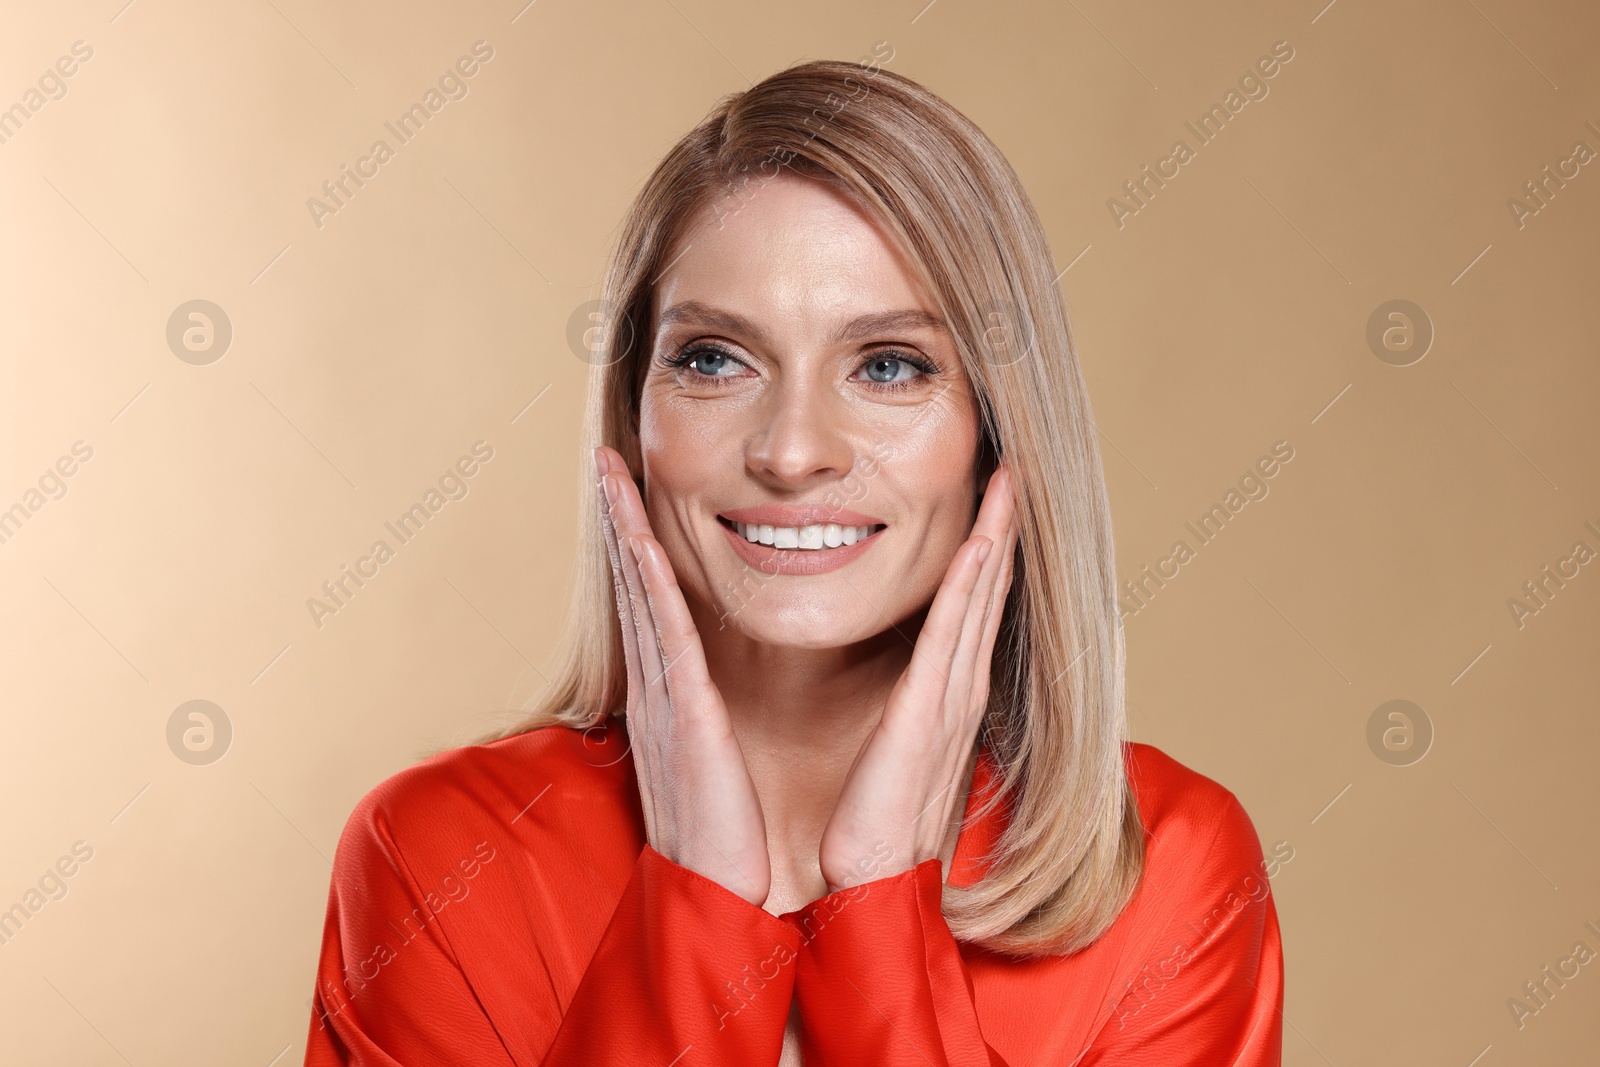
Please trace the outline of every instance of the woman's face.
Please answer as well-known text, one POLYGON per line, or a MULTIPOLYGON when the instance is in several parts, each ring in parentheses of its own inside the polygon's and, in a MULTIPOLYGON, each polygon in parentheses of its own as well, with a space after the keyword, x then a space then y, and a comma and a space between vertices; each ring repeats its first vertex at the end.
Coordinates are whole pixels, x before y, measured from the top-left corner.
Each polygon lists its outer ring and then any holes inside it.
POLYGON ((875 636, 929 604, 956 549, 970 536, 978 495, 979 413, 950 332, 887 234, 826 185, 787 173, 708 209, 669 254, 653 295, 651 360, 642 388, 640 434, 647 512, 703 633, 729 628, 765 644, 837 648, 875 636), (858 525, 870 525, 868 537, 855 541, 858 525), (749 541, 751 528, 771 546, 749 541))

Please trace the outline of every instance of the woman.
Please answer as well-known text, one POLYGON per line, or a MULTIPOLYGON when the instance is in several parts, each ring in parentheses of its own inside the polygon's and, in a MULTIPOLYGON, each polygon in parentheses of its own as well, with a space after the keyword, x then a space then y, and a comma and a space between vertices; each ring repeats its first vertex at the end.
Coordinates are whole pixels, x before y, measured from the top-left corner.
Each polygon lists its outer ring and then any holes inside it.
POLYGON ((1149 746, 1124 742, 1123 662, 1110 523, 1092 420, 1043 230, 1013 170, 976 126, 916 83, 871 65, 811 61, 726 99, 662 161, 633 206, 610 264, 587 418, 596 485, 585 489, 576 598, 564 662, 534 715, 508 733, 434 756, 373 789, 352 814, 337 850, 307 1064, 635 1065, 706 1064, 1277 1064, 1280 1050, 1281 950, 1262 852, 1250 820, 1230 792, 1149 746))

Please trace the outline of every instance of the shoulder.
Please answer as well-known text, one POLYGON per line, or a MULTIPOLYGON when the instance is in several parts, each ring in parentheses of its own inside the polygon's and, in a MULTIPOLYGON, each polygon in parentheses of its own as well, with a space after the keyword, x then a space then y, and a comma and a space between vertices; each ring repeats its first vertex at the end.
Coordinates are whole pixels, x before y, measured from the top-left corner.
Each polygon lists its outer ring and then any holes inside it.
POLYGON ((1193 844, 1205 845, 1212 837, 1222 838, 1218 844, 1239 844, 1242 835, 1259 845, 1253 825, 1236 795, 1218 782, 1190 768, 1153 745, 1126 741, 1124 745, 1125 766, 1146 829, 1154 836, 1163 836, 1193 844))
POLYGON ((1140 880, 1120 922, 1135 946, 1126 956, 1134 969, 1155 959, 1157 970, 1209 960, 1195 972, 1198 976, 1213 967, 1220 974, 1241 974, 1262 985, 1263 960, 1278 953, 1278 932, 1270 882, 1294 855, 1287 842, 1279 841, 1265 859, 1255 825, 1236 796, 1224 786, 1148 744, 1126 744, 1127 767, 1145 829, 1145 858, 1140 880))
POLYGON ((393 774, 369 790, 354 807, 341 834, 335 866, 344 869, 385 859, 421 862, 430 866, 449 865, 451 856, 493 849, 495 841, 510 843, 562 822, 548 817, 551 810, 603 819, 608 809, 619 817, 626 812, 626 791, 633 782, 625 729, 613 722, 585 731, 558 724, 494 741, 446 750, 393 774))
POLYGON ((1227 788, 1149 744, 1125 744, 1126 767, 1146 832, 1144 868, 1131 901, 1104 942, 1090 947, 1110 960, 1112 998, 1105 1004, 1094 1048, 1109 1061, 1150 1056, 1187 1062, 1277 1063, 1282 982, 1281 946, 1270 880, 1293 853, 1264 861, 1256 829, 1238 798, 1227 788))
POLYGON ((1217 878, 1241 877, 1263 869, 1263 850, 1254 823, 1234 793, 1216 781, 1192 769, 1157 748, 1147 744, 1129 742, 1124 745, 1126 770, 1146 832, 1146 876, 1171 886, 1185 870, 1196 875, 1200 881, 1213 881, 1217 878))

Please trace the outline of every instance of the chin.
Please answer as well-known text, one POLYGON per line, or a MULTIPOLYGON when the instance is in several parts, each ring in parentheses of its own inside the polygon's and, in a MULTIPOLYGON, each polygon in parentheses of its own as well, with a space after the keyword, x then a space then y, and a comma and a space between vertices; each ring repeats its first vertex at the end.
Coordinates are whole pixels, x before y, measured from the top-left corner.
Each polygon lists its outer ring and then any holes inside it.
POLYGON ((871 638, 882 629, 879 616, 873 611, 870 619, 860 618, 861 598, 851 590, 846 605, 853 605, 849 623, 840 623, 840 609, 831 605, 789 603, 780 607, 776 602, 781 594, 769 589, 764 596, 758 594, 753 600, 723 609, 731 612, 722 621, 727 628, 735 630, 753 641, 775 646, 810 649, 827 649, 843 647, 871 638), (831 619, 832 625, 818 624, 817 619, 831 619))

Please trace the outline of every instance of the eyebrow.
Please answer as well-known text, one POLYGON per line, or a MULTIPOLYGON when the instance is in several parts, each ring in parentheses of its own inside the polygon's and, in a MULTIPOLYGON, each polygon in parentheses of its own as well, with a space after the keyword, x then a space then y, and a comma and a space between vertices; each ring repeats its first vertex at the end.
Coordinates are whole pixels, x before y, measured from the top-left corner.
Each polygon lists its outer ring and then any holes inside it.
MULTIPOLYGON (((843 325, 832 337, 830 343, 846 343, 860 340, 878 333, 896 330, 927 329, 944 330, 946 326, 943 320, 923 309, 903 309, 862 315, 843 325)), ((742 316, 696 300, 688 300, 676 304, 661 313, 658 324, 661 329, 680 322, 694 323, 748 336, 765 345, 770 344, 770 338, 760 326, 742 316)))

